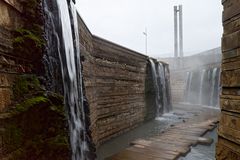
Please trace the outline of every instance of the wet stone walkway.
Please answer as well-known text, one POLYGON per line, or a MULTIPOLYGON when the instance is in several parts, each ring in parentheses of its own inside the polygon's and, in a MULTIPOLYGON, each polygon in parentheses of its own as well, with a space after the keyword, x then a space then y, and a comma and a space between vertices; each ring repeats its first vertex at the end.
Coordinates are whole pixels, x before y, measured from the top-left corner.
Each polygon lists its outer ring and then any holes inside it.
POLYGON ((173 125, 169 128, 154 135, 146 138, 142 138, 134 140, 131 142, 129 147, 106 159, 109 160, 168 160, 183 159, 191 150, 192 146, 199 144, 205 144, 209 145, 214 141, 210 138, 206 137, 201 137, 207 132, 216 128, 216 123, 218 122, 219 110, 207 107, 187 105, 177 105, 174 110, 174 114, 183 115, 181 118, 181 116, 177 117, 184 120, 173 125))

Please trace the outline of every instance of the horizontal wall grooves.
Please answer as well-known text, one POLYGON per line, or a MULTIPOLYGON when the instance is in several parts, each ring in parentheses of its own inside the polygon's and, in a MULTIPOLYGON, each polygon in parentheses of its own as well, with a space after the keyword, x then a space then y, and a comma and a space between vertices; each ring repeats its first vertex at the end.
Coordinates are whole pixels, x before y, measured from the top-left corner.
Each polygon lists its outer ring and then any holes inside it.
POLYGON ((12 41, 13 37, 11 33, 12 32, 0 26, 0 53, 8 54, 12 53, 12 49, 13 49, 12 45, 12 41))
POLYGON ((240 159, 240 128, 239 130, 240 124, 240 70, 240 0, 226 0, 222 2, 224 7, 223 18, 223 22, 224 32, 222 40, 222 50, 223 54, 222 59, 222 70, 221 77, 222 89, 222 93, 220 97, 221 115, 218 130, 218 141, 216 155, 216 159, 219 160, 227 159, 236 160, 240 159))
MULTIPOLYGON (((81 47, 83 70, 83 76, 86 94, 90 107, 91 130, 93 139, 96 145, 100 145, 109 139, 117 136, 135 127, 144 121, 146 114, 145 93, 146 69, 148 57, 136 52, 96 36, 92 36, 83 21, 79 18, 80 29, 81 47)), ((148 113, 155 115, 154 111, 148 113)))

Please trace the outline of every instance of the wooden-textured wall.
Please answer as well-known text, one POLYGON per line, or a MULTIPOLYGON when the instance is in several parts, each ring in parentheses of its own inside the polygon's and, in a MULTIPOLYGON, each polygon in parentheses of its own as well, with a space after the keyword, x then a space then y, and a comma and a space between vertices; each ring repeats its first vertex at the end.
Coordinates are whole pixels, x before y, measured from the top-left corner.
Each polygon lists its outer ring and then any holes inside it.
POLYGON ((80 38, 83 69, 83 76, 85 85, 85 89, 90 108, 90 113, 92 137, 96 145, 99 145, 106 141, 123 133, 137 126, 141 123, 148 117, 154 117, 155 113, 150 111, 151 107, 147 109, 147 105, 145 101, 145 81, 146 83, 148 57, 119 45, 93 35, 91 33, 80 17, 79 18, 80 38))
POLYGON ((222 109, 218 132, 219 136, 219 140, 217 146, 217 150, 216 159, 219 160, 239 160, 240 158, 240 0, 221 0, 224 7, 223 16, 223 23, 224 31, 222 41, 222 70, 221 81, 222 85, 221 106, 221 111, 222 109))

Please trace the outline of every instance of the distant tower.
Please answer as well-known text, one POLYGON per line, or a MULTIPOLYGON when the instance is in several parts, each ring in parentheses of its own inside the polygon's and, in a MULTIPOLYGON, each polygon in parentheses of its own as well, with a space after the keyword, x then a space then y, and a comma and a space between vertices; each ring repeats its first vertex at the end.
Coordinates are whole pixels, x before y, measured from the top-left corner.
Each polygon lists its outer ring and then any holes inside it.
POLYGON ((174 6, 174 56, 176 59, 180 58, 180 62, 178 62, 178 66, 181 65, 181 66, 183 65, 182 62, 182 58, 184 57, 183 46, 183 16, 182 5, 178 5, 180 6, 174 6), (179 21, 179 26, 178 23, 178 19, 179 21), (179 30, 179 34, 178 32, 179 30))
POLYGON ((179 5, 179 46, 180 58, 183 58, 184 55, 183 50, 183 16, 182 5, 179 5))
POLYGON ((178 56, 178 7, 176 6, 174 6, 174 57, 177 58, 178 56))

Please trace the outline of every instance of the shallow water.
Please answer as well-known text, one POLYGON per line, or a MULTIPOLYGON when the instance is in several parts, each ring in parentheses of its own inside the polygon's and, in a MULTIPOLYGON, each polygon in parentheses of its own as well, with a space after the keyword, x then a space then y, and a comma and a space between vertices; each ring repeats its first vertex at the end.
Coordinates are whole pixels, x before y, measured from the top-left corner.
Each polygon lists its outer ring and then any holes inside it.
MULTIPOLYGON (((178 124, 179 123, 183 123, 187 121, 194 123, 206 118, 203 116, 213 117, 218 115, 219 110, 211 107, 196 106, 189 105, 179 104, 174 107, 173 112, 165 114, 147 123, 145 123, 134 129, 118 137, 112 139, 108 141, 99 147, 97 151, 98 160, 102 160, 115 154, 127 148, 131 142, 137 139, 146 139, 160 134, 170 128, 178 124), (198 116, 203 112, 206 112, 202 116, 198 116)), ((204 146, 200 145, 193 147, 191 152, 185 157, 181 157, 183 158, 179 160, 210 160, 214 159, 215 151, 214 153, 215 147, 215 143, 210 146, 204 146)), ((205 136, 211 137, 215 138, 216 143, 216 131, 206 134, 205 136)))
POLYGON ((215 160, 215 153, 217 138, 217 129, 213 130, 212 132, 208 132, 204 137, 208 137, 213 139, 214 141, 210 146, 200 145, 195 146, 197 147, 193 147, 192 146, 191 151, 186 157, 182 157, 178 159, 181 160, 215 160))
POLYGON ((185 119, 190 116, 188 113, 172 112, 170 113, 165 114, 161 117, 157 118, 154 120, 147 123, 143 124, 135 129, 124 134, 105 143, 99 148, 98 147, 97 154, 98 160, 103 160, 103 159, 111 156, 123 150, 128 147, 129 147, 130 142, 140 138, 146 138, 154 136, 169 128, 175 124, 179 122, 181 122, 185 119))

